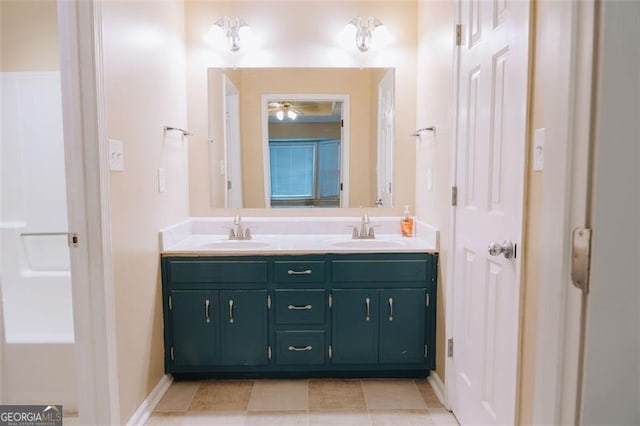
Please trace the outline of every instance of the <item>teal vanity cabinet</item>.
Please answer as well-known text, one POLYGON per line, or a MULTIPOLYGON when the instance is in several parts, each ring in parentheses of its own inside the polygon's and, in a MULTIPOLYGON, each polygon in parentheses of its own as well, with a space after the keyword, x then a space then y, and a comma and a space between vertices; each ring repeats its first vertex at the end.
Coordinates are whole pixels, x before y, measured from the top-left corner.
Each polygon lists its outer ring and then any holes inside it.
POLYGON ((418 369, 423 364, 431 364, 429 347, 434 348, 435 307, 431 303, 435 287, 435 257, 411 254, 377 254, 359 255, 353 254, 331 260, 333 305, 332 314, 332 360, 334 364, 376 364, 382 367, 392 365, 411 365, 418 369))
POLYGON ((435 366, 435 309, 437 254, 415 253, 360 253, 350 254, 211 256, 164 256, 162 261, 165 353, 165 371, 177 377, 313 377, 319 376, 350 377, 425 377, 435 366))
POLYGON ((165 353, 165 371, 175 373, 204 372, 221 369, 244 370, 267 365, 269 360, 268 329, 269 318, 268 309, 270 298, 267 290, 268 276, 268 262, 264 260, 250 260, 246 258, 176 257, 162 259, 165 353))

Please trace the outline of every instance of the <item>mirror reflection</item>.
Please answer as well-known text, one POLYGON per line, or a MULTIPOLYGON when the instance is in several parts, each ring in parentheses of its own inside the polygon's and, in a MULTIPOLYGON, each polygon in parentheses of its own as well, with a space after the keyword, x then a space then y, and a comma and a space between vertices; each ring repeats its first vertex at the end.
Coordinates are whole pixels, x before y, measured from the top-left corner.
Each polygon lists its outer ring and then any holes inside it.
POLYGON ((293 208, 392 206, 394 103, 394 70, 386 68, 259 68, 225 69, 210 68, 208 78, 210 146, 210 182, 213 207, 246 208, 293 208))

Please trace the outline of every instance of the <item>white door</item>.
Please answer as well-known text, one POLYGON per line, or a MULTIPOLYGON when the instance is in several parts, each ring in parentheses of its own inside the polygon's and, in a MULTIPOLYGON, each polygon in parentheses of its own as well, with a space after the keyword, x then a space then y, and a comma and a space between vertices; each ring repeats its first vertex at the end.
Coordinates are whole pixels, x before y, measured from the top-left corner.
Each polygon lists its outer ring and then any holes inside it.
POLYGON ((515 423, 516 377, 517 364, 523 197, 527 108, 528 36, 529 2, 521 2, 461 0, 462 45, 459 52, 459 108, 457 116, 456 184, 458 188, 458 202, 455 212, 455 232, 453 294, 453 410, 461 424, 511 424, 515 423), (515 257, 497 253, 489 255, 488 246, 493 243, 502 244, 504 240, 513 243, 515 257))
POLYGON ((239 91, 229 78, 224 75, 224 135, 225 157, 226 166, 225 169, 226 193, 225 198, 227 208, 243 208, 241 160, 240 133, 240 118, 239 99, 240 95, 239 91))
POLYGON ((388 70, 378 85, 378 130, 377 153, 377 196, 376 205, 383 207, 392 207, 393 154, 394 124, 394 119, 393 115, 394 107, 394 70, 388 70))

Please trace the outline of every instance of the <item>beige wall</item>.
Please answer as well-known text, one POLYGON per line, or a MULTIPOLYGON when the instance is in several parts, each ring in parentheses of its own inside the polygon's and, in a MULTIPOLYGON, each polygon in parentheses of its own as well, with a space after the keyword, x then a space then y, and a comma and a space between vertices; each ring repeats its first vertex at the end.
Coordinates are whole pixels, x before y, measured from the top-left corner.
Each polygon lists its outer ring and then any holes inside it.
MULTIPOLYGON (((186 1, 188 100, 189 127, 196 135, 190 139, 190 174, 191 214, 195 216, 206 215, 230 215, 229 211, 213 208, 209 178, 209 157, 207 111, 207 68, 214 67, 394 67, 396 71, 396 154, 394 165, 396 208, 375 210, 381 214, 400 213, 402 204, 413 205, 414 189, 415 146, 410 135, 415 129, 416 67, 417 3, 413 1, 358 1, 332 2, 329 8, 326 1, 284 2, 278 1, 214 1, 210 2, 186 1), (346 49, 338 44, 337 37, 353 16, 375 16, 382 20, 395 39, 387 49, 362 54, 354 48, 346 49), (202 37, 216 19, 225 15, 241 15, 252 28, 256 43, 254 50, 233 54, 211 48, 203 42, 202 37)), ((346 213, 339 209, 287 209, 263 210, 244 211, 243 214, 289 215, 294 214, 312 214, 337 215, 346 213)), ((368 201, 370 196, 368 191, 365 195, 368 201)))
POLYGON ((110 173, 112 242, 115 292, 116 325, 121 421, 127 421, 163 375, 163 350, 159 244, 158 230, 188 217, 188 143, 172 135, 163 137, 163 125, 187 127, 184 37, 184 9, 182 1, 148 2, 103 2, 104 78, 108 137, 123 141, 125 171, 110 173), (158 193, 157 175, 159 166, 166 169, 166 192, 158 193))
POLYGON ((18 0, 1 0, 0 5, 0 70, 4 72, 29 71, 59 71, 60 66, 57 24, 57 6, 55 0, 30 1, 18 0))
POLYGON ((453 45, 454 2, 445 1, 419 1, 419 43, 417 89, 418 91, 416 119, 418 128, 435 125, 437 130, 435 137, 431 132, 424 133, 420 139, 416 138, 412 143, 417 145, 415 190, 416 210, 417 218, 434 226, 440 230, 440 252, 438 276, 436 348, 436 372, 441 379, 445 380, 445 318, 444 311, 445 301, 446 265, 448 254, 448 241, 451 177, 450 166, 453 111, 453 45), (427 190, 427 171, 432 168, 433 182, 433 190, 427 190))
POLYGON ((371 181, 365 177, 369 175, 369 153, 372 148, 369 122, 371 117, 369 113, 371 72, 367 70, 353 69, 264 69, 260 70, 242 69, 241 74, 242 85, 241 98, 243 195, 245 206, 250 208, 265 207, 264 194, 263 141, 261 116, 262 110, 261 94, 347 94, 350 99, 350 129, 349 142, 351 155, 349 160, 350 190, 349 202, 351 206, 372 206, 373 202, 369 197, 371 181))

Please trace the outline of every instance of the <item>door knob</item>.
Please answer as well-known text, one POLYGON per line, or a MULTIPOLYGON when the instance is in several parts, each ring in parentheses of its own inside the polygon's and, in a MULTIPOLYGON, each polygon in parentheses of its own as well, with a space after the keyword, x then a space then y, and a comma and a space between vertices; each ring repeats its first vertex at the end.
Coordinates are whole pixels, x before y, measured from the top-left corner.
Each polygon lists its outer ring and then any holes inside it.
POLYGON ((489 245, 488 250, 489 254, 493 256, 499 256, 501 253, 507 260, 515 256, 515 248, 513 243, 509 240, 505 240, 502 244, 495 242, 489 245))

